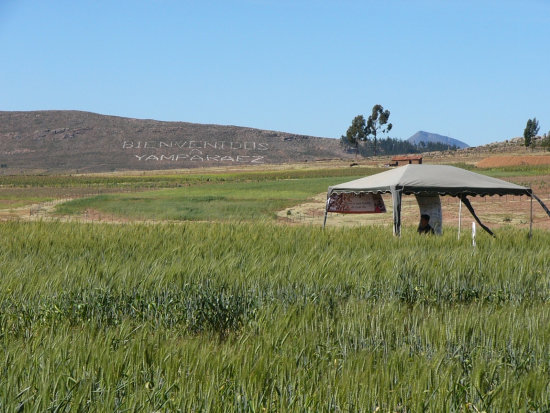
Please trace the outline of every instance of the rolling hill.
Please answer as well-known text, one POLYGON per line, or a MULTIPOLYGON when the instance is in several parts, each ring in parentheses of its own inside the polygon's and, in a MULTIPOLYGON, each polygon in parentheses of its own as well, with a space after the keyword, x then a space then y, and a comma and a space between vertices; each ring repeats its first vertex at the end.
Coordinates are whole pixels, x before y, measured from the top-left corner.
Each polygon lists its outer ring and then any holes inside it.
POLYGON ((202 167, 221 165, 250 165, 313 161, 322 159, 349 158, 353 156, 342 149, 338 140, 242 127, 148 120, 118 117, 78 111, 34 111, 30 112, 0 112, 0 164, 11 171, 78 172, 101 172, 119 170, 149 170, 202 167))

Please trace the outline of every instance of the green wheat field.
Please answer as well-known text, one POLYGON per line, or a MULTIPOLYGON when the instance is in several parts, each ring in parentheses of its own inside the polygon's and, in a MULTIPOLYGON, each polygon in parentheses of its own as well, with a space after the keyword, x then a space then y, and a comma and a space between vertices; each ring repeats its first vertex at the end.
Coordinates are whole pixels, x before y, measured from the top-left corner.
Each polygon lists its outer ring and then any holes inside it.
MULTIPOLYGON (((127 201, 134 202, 136 214, 157 214, 166 199, 166 218, 192 221, 164 223, 92 223, 12 220, 0 223, 0 408, 1 412, 176 411, 287 412, 458 412, 550 412, 550 232, 536 229, 531 240, 524 229, 500 228, 496 240, 480 233, 475 249, 467 236, 457 240, 456 230, 448 229, 442 237, 418 237, 412 229, 402 238, 393 237, 389 226, 346 228, 283 225, 273 220, 270 211, 307 199, 310 193, 327 188, 327 177, 291 176, 282 181, 263 176, 254 177, 201 178, 196 182, 157 177, 149 192, 145 178, 118 182, 111 185, 138 185, 138 193, 112 195, 103 193, 58 206, 71 214, 91 205, 115 213, 132 210, 127 201), (223 186, 234 195, 240 180, 249 187, 234 199, 237 206, 221 217, 209 215, 207 205, 221 200, 207 198, 223 186), (225 220, 250 205, 257 206, 251 219, 232 222, 225 220), (194 216, 185 210, 185 197, 206 208, 194 216)), ((17 178, 23 182, 11 186, 39 187, 41 178, 17 178)), ((54 197, 58 178, 44 179, 54 197)), ((75 184, 107 187, 112 183, 101 181, 75 184)), ((65 189, 79 177, 60 184, 65 189)))

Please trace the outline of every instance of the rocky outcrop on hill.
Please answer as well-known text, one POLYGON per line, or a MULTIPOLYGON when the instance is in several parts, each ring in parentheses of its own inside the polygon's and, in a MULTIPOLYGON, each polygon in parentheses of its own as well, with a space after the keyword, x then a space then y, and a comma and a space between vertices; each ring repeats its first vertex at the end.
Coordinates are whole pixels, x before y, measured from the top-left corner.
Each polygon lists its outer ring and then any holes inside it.
POLYGON ((533 139, 534 147, 525 148, 524 143, 524 138, 520 137, 516 137, 499 142, 494 142, 484 145, 460 149, 452 151, 424 152, 423 156, 428 160, 436 159, 440 162, 446 159, 453 162, 459 161, 464 162, 475 162, 482 158, 499 154, 514 154, 521 155, 546 153, 547 149, 540 146, 542 139, 541 135, 533 139))

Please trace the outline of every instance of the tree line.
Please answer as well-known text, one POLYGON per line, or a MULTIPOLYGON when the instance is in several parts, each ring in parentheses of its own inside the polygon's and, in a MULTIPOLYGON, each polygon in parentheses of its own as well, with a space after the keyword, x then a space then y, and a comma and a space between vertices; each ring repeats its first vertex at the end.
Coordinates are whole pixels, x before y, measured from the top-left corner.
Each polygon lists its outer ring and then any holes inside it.
MULTIPOLYGON (((384 110, 383 105, 377 104, 373 106, 371 115, 367 119, 362 115, 357 115, 353 120, 345 135, 342 135, 340 141, 342 146, 349 152, 353 151, 358 155, 367 156, 405 154, 410 154, 436 151, 455 150, 460 149, 456 146, 438 142, 420 142, 417 144, 387 136, 392 129, 393 124, 389 122, 390 110, 384 110)), ((535 147, 535 139, 540 129, 539 123, 536 117, 532 119, 528 119, 523 135, 524 139, 524 145, 531 148, 535 147)), ((540 141, 537 145, 550 151, 550 131, 541 137, 540 141)))
MULTIPOLYGON (((414 144, 408 141, 389 137, 387 138, 379 139, 377 143, 377 155, 417 154, 418 153, 438 151, 456 150, 460 148, 456 146, 438 142, 421 142, 417 144, 414 144)), ((349 152, 354 152, 362 156, 373 156, 375 155, 373 142, 368 141, 364 142, 360 145, 356 146, 348 142, 345 136, 341 136, 341 145, 349 152)))
POLYGON ((437 142, 421 142, 417 144, 387 136, 391 130, 393 125, 389 122, 390 110, 384 110, 383 105, 377 104, 373 106, 371 115, 365 120, 363 115, 356 116, 353 120, 345 135, 341 135, 341 144, 348 151, 355 151, 356 155, 367 156, 405 154, 410 154, 435 151, 454 150, 458 149, 458 146, 437 142))

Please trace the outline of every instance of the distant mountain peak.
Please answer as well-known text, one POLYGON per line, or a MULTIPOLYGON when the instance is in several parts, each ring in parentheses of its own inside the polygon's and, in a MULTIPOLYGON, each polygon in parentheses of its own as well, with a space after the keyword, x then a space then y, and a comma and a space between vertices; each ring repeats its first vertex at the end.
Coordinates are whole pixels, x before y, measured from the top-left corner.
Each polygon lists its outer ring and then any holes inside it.
POLYGON ((450 137, 434 133, 423 131, 419 131, 406 140, 413 144, 418 144, 421 142, 430 143, 428 142, 436 143, 440 143, 457 146, 459 148, 465 148, 469 147, 469 145, 457 139, 451 138, 450 137))

